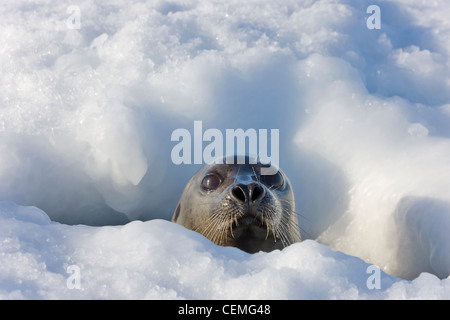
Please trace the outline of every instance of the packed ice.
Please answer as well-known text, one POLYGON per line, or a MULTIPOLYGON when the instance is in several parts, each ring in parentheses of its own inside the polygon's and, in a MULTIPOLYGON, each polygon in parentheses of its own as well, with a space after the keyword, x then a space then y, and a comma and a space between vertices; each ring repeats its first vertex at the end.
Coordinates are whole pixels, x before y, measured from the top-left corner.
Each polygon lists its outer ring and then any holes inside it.
POLYGON ((0 195, 0 298, 9 299, 146 299, 424 299, 450 299, 450 23, 447 16, 450 6, 447 1, 290 0, 276 1, 180 0, 166 1, 110 0, 106 2, 38 0, 3 2, 0 11, 0 195), (235 248, 218 247, 200 235, 169 221, 186 182, 201 166, 173 163, 171 133, 181 127, 193 132, 195 121, 201 121, 204 129, 279 129, 279 164, 289 176, 295 192, 303 241, 280 251, 250 255, 235 248), (379 25, 373 29, 368 23, 378 18, 379 25), (374 4, 379 12, 368 10, 374 4))

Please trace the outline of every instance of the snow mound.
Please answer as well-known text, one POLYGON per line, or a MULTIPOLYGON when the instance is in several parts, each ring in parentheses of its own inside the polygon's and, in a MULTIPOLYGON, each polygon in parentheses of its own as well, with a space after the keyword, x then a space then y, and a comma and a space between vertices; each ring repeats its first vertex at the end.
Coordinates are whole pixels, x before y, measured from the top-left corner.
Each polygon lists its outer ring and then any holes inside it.
MULTIPOLYGON (((381 29, 367 29, 369 0, 261 1, 214 0, 132 1, 115 0, 99 3, 83 0, 73 3, 51 0, 37 2, 4 0, 0 14, 0 147, 0 200, 36 207, 44 211, 27 220, 28 209, 14 209, 14 218, 8 217, 8 207, 2 212, 8 224, 19 224, 5 233, 17 265, 32 265, 32 269, 9 266, 4 271, 4 288, 12 288, 12 279, 36 279, 17 288, 19 297, 33 296, 51 284, 64 281, 65 273, 55 272, 69 259, 64 249, 82 254, 83 235, 103 234, 109 241, 129 228, 149 228, 150 232, 138 232, 156 243, 166 238, 156 230, 177 228, 161 222, 127 223, 134 220, 169 219, 189 177, 199 168, 195 165, 174 165, 171 160, 171 133, 178 128, 193 130, 193 122, 200 119, 205 129, 280 129, 280 167, 291 177, 304 239, 311 239, 380 267, 385 272, 414 282, 396 282, 379 296, 388 297, 393 287, 411 297, 425 282, 446 284, 421 273, 426 272, 445 280, 450 274, 450 61, 450 25, 446 13, 450 11, 449 1, 382 1, 379 5, 381 12, 381 29), (49 223, 47 216, 54 222, 95 226, 118 225, 126 226, 93 228, 49 223), (45 236, 61 241, 61 247, 44 247, 45 236), (49 256, 39 250, 57 250, 49 256)), ((234 250, 211 247, 194 235, 176 229, 178 234, 194 236, 192 241, 220 255, 237 254, 234 250)), ((274 256, 297 255, 290 249, 282 252, 242 258, 249 266, 274 256)), ((292 248, 321 252, 326 249, 307 241, 292 248)), ((361 281, 349 277, 349 283, 356 285, 357 297, 365 296, 361 281)), ((161 296, 190 296, 176 289, 161 292, 161 296)), ((343 279, 339 294, 346 295, 348 287, 343 279)), ((334 297, 326 289, 317 296, 334 297)), ((220 285, 211 296, 220 296, 220 285)), ((338 272, 340 280, 348 277, 338 272)))
POLYGON ((135 221, 122 226, 91 227, 87 226, 69 226, 50 221, 42 211, 34 207, 22 207, 9 202, 1 202, 0 207, 0 258, 0 298, 5 299, 406 299, 450 299, 450 279, 440 280, 434 275, 424 273, 412 281, 398 279, 379 271, 379 279, 373 280, 375 273, 372 266, 355 257, 346 255, 310 240, 290 246, 284 250, 250 255, 235 248, 217 246, 202 236, 165 220, 135 221))

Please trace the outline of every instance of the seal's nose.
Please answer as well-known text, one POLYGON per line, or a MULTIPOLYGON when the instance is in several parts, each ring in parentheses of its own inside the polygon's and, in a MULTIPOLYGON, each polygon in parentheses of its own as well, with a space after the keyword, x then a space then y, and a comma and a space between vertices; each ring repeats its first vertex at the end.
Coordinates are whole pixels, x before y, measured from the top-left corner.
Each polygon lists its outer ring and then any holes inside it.
POLYGON ((245 204, 252 204, 263 198, 265 193, 264 188, 260 185, 256 183, 252 183, 247 185, 245 184, 238 184, 234 186, 231 190, 231 194, 234 199, 238 202, 245 204))

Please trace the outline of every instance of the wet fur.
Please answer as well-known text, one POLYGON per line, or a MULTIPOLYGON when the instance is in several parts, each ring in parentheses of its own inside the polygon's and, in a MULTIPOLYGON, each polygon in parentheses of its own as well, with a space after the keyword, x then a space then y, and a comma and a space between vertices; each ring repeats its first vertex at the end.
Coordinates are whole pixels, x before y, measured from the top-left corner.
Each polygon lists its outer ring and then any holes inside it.
MULTIPOLYGON (((223 187, 216 191, 207 193, 201 190, 199 186, 203 177, 217 166, 231 166, 225 165, 206 166, 191 178, 184 191, 171 221, 181 224, 190 229, 200 233, 218 245, 225 246, 235 246, 247 252, 270 251, 283 248, 295 242, 301 241, 300 230, 297 215, 295 211, 295 202, 291 186, 287 176, 281 172, 287 184, 285 189, 281 190, 273 189, 259 182, 255 167, 251 166, 256 180, 265 190, 264 197, 259 201, 251 215, 249 215, 246 206, 233 200, 229 193, 235 182, 230 180, 223 187)), ((228 178, 233 178, 233 174, 240 174, 240 168, 235 173, 222 167, 221 168, 228 178)))

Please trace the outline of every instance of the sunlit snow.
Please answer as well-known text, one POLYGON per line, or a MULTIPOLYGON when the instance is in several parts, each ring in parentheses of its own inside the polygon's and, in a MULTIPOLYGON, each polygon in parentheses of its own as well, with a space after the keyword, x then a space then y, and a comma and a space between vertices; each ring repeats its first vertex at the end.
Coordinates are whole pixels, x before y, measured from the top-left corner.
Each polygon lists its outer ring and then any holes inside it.
POLYGON ((3 1, 0 10, 0 289, 0 299, 112 298, 345 299, 450 298, 450 41, 449 2, 444 0, 384 1, 337 0, 231 1, 88 1, 3 1), (280 251, 250 255, 236 249, 217 247, 201 236, 169 221, 186 182, 200 165, 175 165, 171 160, 171 133, 180 127, 192 131, 195 121, 202 121, 203 129, 280 129, 280 167, 288 174, 294 188, 304 241, 280 251), (380 29, 367 28, 368 6, 376 4, 380 9, 380 29), (379 280, 379 287, 371 288, 371 281, 379 280), (381 270, 377 280, 371 270, 381 270))

